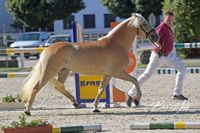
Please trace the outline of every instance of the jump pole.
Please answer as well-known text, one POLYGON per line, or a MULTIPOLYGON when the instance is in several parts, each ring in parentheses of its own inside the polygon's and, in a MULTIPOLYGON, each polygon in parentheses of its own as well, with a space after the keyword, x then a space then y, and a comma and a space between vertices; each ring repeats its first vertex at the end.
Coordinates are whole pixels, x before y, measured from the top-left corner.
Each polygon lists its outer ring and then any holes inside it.
POLYGON ((46 48, 44 47, 36 47, 34 48, 14 48, 0 49, 0 55, 3 54, 19 53, 40 53, 46 48))
MULTIPOLYGON (((172 68, 159 68, 158 70, 157 68, 156 74, 160 75, 163 74, 177 74, 178 71, 172 68)), ((186 70, 187 68, 187 73, 193 74, 197 74, 200 73, 200 67, 187 67, 186 70)), ((146 70, 143 68, 138 68, 137 71, 138 75, 140 73, 142 73, 146 70)))
POLYGON ((0 78, 12 78, 25 77, 29 75, 31 73, 29 72, 17 72, 19 73, 15 72, 7 72, 9 73, 5 72, 0 72, 0 78))
POLYGON ((144 123, 137 122, 130 125, 130 127, 131 130, 146 130, 161 129, 200 129, 200 122, 160 122, 146 123, 148 122, 144 123))
POLYGON ((102 130, 102 126, 100 125, 86 125, 84 126, 69 126, 57 128, 53 128, 53 132, 51 133, 68 133, 71 132, 69 133, 75 132, 73 133, 82 132, 87 132, 91 131, 95 132, 100 131, 102 130))
MULTIPOLYGON (((25 77, 29 75, 31 73, 29 72, 0 72, 0 78, 12 78, 25 77)), ((157 70, 157 74, 159 75, 164 74, 176 74, 178 71, 174 69, 170 68, 160 68, 157 70)), ((199 74, 200 72, 200 67, 187 67, 187 72, 191 74, 199 74)), ((138 74, 144 72, 145 69, 141 68, 137 68, 137 72, 138 74)), ((112 84, 110 85, 116 85, 116 82, 113 78, 112 80, 112 84)), ((109 87, 112 88, 112 86, 109 87)))
MULTIPOLYGON (((185 48, 183 49, 194 48, 200 48, 200 42, 195 42, 187 43, 183 43, 175 42, 174 45, 175 48, 178 49, 182 49, 185 48)), ((151 41, 147 39, 141 39, 143 38, 139 39, 138 38, 139 42, 137 42, 137 48, 144 50, 148 50, 153 48, 153 45, 151 44, 152 42, 151 41)))

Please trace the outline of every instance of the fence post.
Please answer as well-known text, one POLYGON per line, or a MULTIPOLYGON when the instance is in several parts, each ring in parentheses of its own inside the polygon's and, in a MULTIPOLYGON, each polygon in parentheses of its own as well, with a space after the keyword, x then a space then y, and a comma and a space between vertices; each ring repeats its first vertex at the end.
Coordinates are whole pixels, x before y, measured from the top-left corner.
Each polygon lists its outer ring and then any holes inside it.
MULTIPOLYGON (((20 52, 20 68, 24 68, 24 53, 20 52)), ((24 47, 19 47, 22 48, 24 47)))

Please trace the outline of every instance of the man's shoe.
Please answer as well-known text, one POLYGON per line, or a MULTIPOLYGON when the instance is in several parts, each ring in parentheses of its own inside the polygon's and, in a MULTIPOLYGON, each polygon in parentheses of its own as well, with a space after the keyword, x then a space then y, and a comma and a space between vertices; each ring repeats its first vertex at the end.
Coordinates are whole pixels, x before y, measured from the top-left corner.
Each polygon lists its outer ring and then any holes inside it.
POLYGON ((173 95, 173 99, 182 100, 188 100, 188 98, 182 95, 173 95))
POLYGON ((132 100, 131 95, 130 97, 127 93, 126 96, 126 103, 128 107, 131 107, 132 104, 132 100))
POLYGON ((140 106, 139 105, 139 102, 136 98, 134 101, 136 107, 140 106))

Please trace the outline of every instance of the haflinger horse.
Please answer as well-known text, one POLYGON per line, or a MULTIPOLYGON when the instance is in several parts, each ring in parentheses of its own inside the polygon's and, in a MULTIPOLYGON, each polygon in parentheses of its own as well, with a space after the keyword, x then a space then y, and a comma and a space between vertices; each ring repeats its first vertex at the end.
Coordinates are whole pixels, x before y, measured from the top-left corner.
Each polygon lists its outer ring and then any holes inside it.
POLYGON ((31 115, 30 111, 34 100, 37 94, 41 89, 48 81, 52 83, 57 91, 61 92, 64 95, 71 100, 71 101, 76 108, 79 106, 74 96, 68 92, 65 88, 64 84, 71 70, 72 71, 80 74, 95 75, 103 75, 102 83, 100 84, 98 92, 94 102, 93 112, 99 112, 98 108, 98 104, 103 91, 109 82, 112 77, 118 78, 124 80, 132 82, 136 86, 137 90, 137 99, 139 103, 142 95, 139 85, 138 80, 127 73, 126 70, 129 64, 129 52, 131 48, 133 40, 137 34, 137 29, 143 30, 149 37, 154 42, 158 41, 159 37, 155 30, 145 19, 141 14, 133 13, 131 17, 123 21, 119 24, 105 36, 96 41, 90 42, 80 42, 76 43, 70 42, 60 42, 46 48, 42 53, 39 60, 29 76, 25 80, 22 90, 22 101, 26 103, 26 107, 25 111, 24 111, 26 115, 31 115))

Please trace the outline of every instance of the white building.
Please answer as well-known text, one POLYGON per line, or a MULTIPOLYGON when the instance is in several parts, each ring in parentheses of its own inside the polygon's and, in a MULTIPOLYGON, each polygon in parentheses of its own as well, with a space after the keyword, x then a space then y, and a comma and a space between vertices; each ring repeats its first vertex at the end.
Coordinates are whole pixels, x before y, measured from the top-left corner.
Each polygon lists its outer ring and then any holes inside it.
MULTIPOLYGON (((101 0, 83 0, 85 4, 86 8, 82 10, 77 13, 72 15, 72 19, 73 19, 79 23, 83 29, 83 32, 86 33, 107 33, 110 29, 110 22, 113 21, 120 21, 122 20, 118 17, 115 17, 110 13, 106 7, 102 5, 101 0)), ((11 25, 13 22, 13 21, 10 15, 7 11, 5 7, 5 1, 7 0, 0 0, 0 33, 4 32, 3 31, 3 27, 5 27, 7 33, 8 32, 15 32, 15 29, 11 27, 11 25)), ((65 30, 71 28, 71 21, 69 22, 64 22, 63 26, 65 30)))
POLYGON ((84 33, 89 33, 87 32, 94 33, 98 33, 96 32, 103 33, 107 33, 110 29, 110 22, 112 21, 116 21, 118 22, 122 20, 118 17, 113 16, 106 7, 102 5, 101 0, 83 0, 86 6, 86 8, 82 10, 81 9, 78 13, 74 14, 74 18, 82 27, 84 33))

